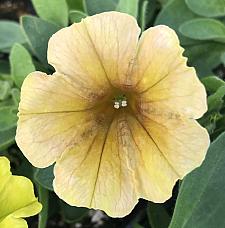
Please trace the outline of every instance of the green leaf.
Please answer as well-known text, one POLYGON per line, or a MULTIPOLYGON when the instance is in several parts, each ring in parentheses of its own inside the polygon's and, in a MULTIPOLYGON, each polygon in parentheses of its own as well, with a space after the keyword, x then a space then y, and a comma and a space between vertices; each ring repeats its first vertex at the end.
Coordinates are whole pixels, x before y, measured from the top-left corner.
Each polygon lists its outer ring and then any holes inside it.
POLYGON ((160 204, 149 202, 148 205, 147 210, 147 214, 149 222, 149 223, 151 226, 151 228, 167 228, 169 225, 171 219, 166 210, 162 204, 160 204))
POLYGON ((218 89, 219 87, 224 86, 225 86, 225 82, 223 80, 216 76, 208 76, 210 77, 206 77, 201 80, 201 81, 204 85, 205 86, 207 91, 210 93, 215 93, 218 89))
POLYGON ((196 69, 199 77, 203 77, 214 74, 213 73, 213 69, 215 69, 221 62, 221 55, 225 50, 225 45, 223 44, 212 42, 206 42, 208 43, 204 43, 192 46, 186 48, 185 52, 185 56, 187 56, 189 60, 189 65, 194 66, 196 69))
POLYGON ((144 31, 146 27, 147 22, 146 19, 148 7, 148 3, 150 3, 146 0, 144 1, 143 2, 141 8, 140 18, 140 22, 141 30, 144 31))
POLYGON ((225 181, 224 177, 225 167, 225 133, 223 133, 212 143, 209 149, 205 159, 201 167, 196 169, 186 177, 182 183, 177 200, 173 217, 169 228, 205 228, 224 227, 225 201, 224 193, 225 191, 225 181))
POLYGON ((11 93, 15 106, 18 107, 20 99, 20 90, 16 88, 12 88, 14 89, 11 89, 11 93))
POLYGON ((221 61, 225 66, 225 52, 221 54, 221 61))
POLYGON ((120 0, 117 6, 116 11, 117 11, 129 14, 135 17, 136 19, 138 15, 138 10, 139 0, 120 0))
POLYGON ((76 10, 72 11, 70 11, 69 16, 70 20, 73 24, 75 21, 76 23, 80 22, 83 18, 87 17, 88 15, 83 12, 76 10))
POLYGON ((17 118, 17 108, 16 110, 14 106, 7 106, 5 107, 1 107, 0 110, 0 131, 3 131, 14 126, 16 126, 17 118))
POLYGON ((38 188, 38 192, 39 200, 42 205, 42 209, 40 213, 39 214, 38 228, 46 228, 47 223, 48 219, 49 200, 49 194, 48 190, 44 188, 39 185, 38 188))
POLYGON ((108 11, 114 11, 116 8, 119 2, 119 0, 84 0, 84 6, 88 15, 92 15, 103 12, 108 11))
POLYGON ((83 11, 84 9, 83 4, 83 0, 67 0, 67 3, 70 10, 74 10, 83 11))
POLYGON ((43 20, 39 18, 32 16, 23 16, 21 19, 22 26, 27 38, 29 42, 30 47, 33 52, 42 63, 44 63, 47 67, 47 51, 48 41, 50 37, 60 29, 61 28, 56 25, 51 23, 43 20))
POLYGON ((225 16, 225 1, 223 0, 185 0, 186 3, 189 8, 194 12, 202 16, 209 17, 214 17, 225 16))
POLYGON ((220 86, 222 87, 219 87, 217 91, 213 94, 208 97, 208 112, 210 112, 217 111, 217 113, 221 109, 224 102, 223 99, 225 95, 225 86, 220 86))
POLYGON ((4 100, 8 98, 10 94, 11 86, 9 82, 8 81, 4 81, 0 80, 0 101, 4 100))
POLYGON ((54 165, 52 165, 46 168, 41 169, 37 168, 34 175, 34 178, 38 184, 39 184, 43 187, 51 191, 53 191, 53 185, 52 185, 54 177, 53 171, 54 167, 54 165))
POLYGON ((176 31, 178 35, 182 45, 186 45, 195 44, 197 41, 188 38, 183 36, 179 31, 179 29, 180 25, 189 20, 199 17, 190 10, 189 10, 184 1, 185 0, 171 0, 165 5, 156 18, 155 25, 163 24, 167 25, 172 28, 176 31))
POLYGON ((25 43, 26 41, 24 36, 18 23, 12 21, 2 20, 0 22, 0 50, 6 49, 10 49, 13 45, 15 42, 20 43, 25 43))
POLYGON ((14 44, 13 48, 11 50, 9 60, 10 58, 10 61, 12 77, 15 83, 18 87, 21 87, 24 80, 26 76, 30 73, 35 71, 35 67, 33 64, 32 59, 29 53, 22 45, 18 44, 14 44))
POLYGON ((41 18, 45 20, 56 24, 60 26, 64 27, 68 25, 68 8, 66 0, 32 0, 33 5, 37 13, 40 17, 41 18))
POLYGON ((212 40, 225 43, 225 25, 219 21, 214 19, 204 18, 198 18, 200 19, 195 19, 188 21, 184 23, 180 26, 179 30, 181 33, 183 35, 189 38, 199 40, 212 40))
POLYGON ((169 0, 158 0, 162 6, 163 6, 167 4, 169 0))
POLYGON ((8 130, 0 131, 0 151, 6 149, 13 144, 14 144, 15 141, 16 127, 11 127, 13 128, 6 129, 8 130))
POLYGON ((73 223, 82 220, 87 214, 89 210, 86 208, 71 206, 67 204, 63 201, 60 201, 60 206, 62 214, 62 215, 64 219, 67 223, 73 223))

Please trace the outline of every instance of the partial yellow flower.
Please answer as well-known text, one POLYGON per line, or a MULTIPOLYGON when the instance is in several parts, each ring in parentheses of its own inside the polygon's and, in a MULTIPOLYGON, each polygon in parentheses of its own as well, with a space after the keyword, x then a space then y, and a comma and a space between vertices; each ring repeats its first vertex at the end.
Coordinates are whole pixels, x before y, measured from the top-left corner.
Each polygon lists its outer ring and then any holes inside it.
POLYGON ((28 179, 24 177, 20 176, 13 176, 10 171, 10 164, 7 158, 3 157, 0 157, 0 216, 0 228, 27 228, 27 222, 23 218, 35 215, 41 211, 42 207, 35 197, 34 192, 33 186, 32 182, 28 179))
POLYGON ((144 32, 139 40, 140 29, 135 19, 127 14, 115 12, 108 12, 92 16, 59 31, 50 38, 48 49, 48 61, 54 67, 56 72, 51 76, 38 72, 31 73, 26 79, 22 87, 18 126, 16 140, 24 154, 35 167, 44 168, 56 162, 54 170, 54 189, 57 195, 71 205, 80 206, 104 210, 109 215, 113 217, 121 217, 127 215, 133 208, 140 197, 155 202, 163 202, 171 197, 173 187, 176 181, 200 165, 204 159, 209 143, 209 137, 206 130, 199 125, 195 119, 201 117, 207 110, 205 89, 197 77, 194 68, 187 67, 186 60, 182 55, 183 50, 179 45, 179 41, 174 31, 168 27, 162 25, 150 28, 144 32))

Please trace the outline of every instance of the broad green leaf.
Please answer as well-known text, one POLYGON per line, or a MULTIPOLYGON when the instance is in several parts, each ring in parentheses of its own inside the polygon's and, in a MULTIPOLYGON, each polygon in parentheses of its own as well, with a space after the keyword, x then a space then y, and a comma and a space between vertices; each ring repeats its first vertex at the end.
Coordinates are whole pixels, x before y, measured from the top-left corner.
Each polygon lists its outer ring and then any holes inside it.
POLYGON ((135 17, 136 19, 138 15, 138 12, 139 0, 119 0, 119 2, 117 6, 116 11, 117 11, 129 14, 135 17))
POLYGON ((116 8, 119 2, 119 0, 84 0, 84 6, 86 11, 88 15, 92 15, 103 12, 108 11, 114 11, 116 8))
POLYGON ((70 10, 74 10, 83 11, 84 9, 83 4, 83 0, 67 0, 67 3, 70 10))
POLYGON ((197 41, 184 37, 179 31, 179 29, 180 25, 189 20, 199 17, 190 10, 189 10, 184 1, 185 0, 171 0, 165 5, 156 18, 155 25, 163 24, 167 25, 172 28, 176 31, 180 39, 182 45, 186 45, 195 44, 197 41))
POLYGON ((225 95, 225 86, 220 86, 222 87, 219 87, 217 91, 213 94, 208 97, 208 112, 217 111, 219 111, 221 109, 224 102, 223 99, 225 95))
POLYGON ((54 177, 53 171, 54 167, 54 165, 52 165, 46 168, 41 169, 37 168, 34 175, 34 178, 38 184, 39 184, 43 187, 49 190, 53 191, 53 185, 52 185, 54 177))
POLYGON ((9 82, 7 81, 0 80, 0 101, 4 100, 8 98, 10 94, 11 86, 9 82))
POLYGON ((141 6, 140 18, 140 22, 141 30, 144 31, 146 27, 147 23, 146 19, 148 7, 149 2, 147 0, 143 1, 143 2, 141 6))
POLYGON ((48 190, 44 188, 39 185, 38 188, 38 192, 39 200, 42 205, 42 210, 39 214, 38 228, 46 228, 47 223, 48 219, 49 202, 49 192, 48 190))
POLYGON ((181 33, 183 35, 189 38, 199 40, 212 40, 225 43, 225 25, 219 21, 214 19, 204 18, 198 18, 200 19, 195 19, 188 21, 184 23, 180 26, 179 30, 181 33))
POLYGON ((223 115, 222 118, 219 119, 216 123, 216 128, 212 135, 210 136, 215 139, 216 138, 222 133, 225 131, 225 115, 223 115))
POLYGON ((185 52, 185 56, 187 56, 189 60, 189 65, 193 66, 197 69, 198 76, 203 77, 214 74, 213 73, 213 69, 215 69, 221 62, 221 55, 225 50, 225 45, 223 44, 218 43, 214 42, 206 42, 208 43, 204 43, 192 46, 186 48, 185 52))
POLYGON ((14 106, 8 106, 4 107, 0 107, 0 131, 3 131, 14 126, 16 126, 17 118, 17 108, 16 110, 14 106))
POLYGON ((225 52, 221 54, 221 61, 225 66, 225 52))
POLYGON ((32 72, 35 71, 35 68, 33 64, 32 59, 29 53, 22 45, 18 44, 14 44, 13 48, 11 50, 9 60, 10 58, 11 71, 12 77, 15 83, 18 87, 21 87, 24 80, 27 75, 32 72))
POLYGON ((225 167, 225 133, 223 133, 212 143, 209 149, 205 159, 201 167, 198 168, 191 173, 186 177, 184 179, 181 186, 177 200, 173 217, 169 228, 212 228, 216 227, 220 228, 224 227, 225 222, 224 218, 225 210, 224 206, 225 204, 225 199, 224 195, 225 189, 225 181, 224 177, 225 167))
POLYGON ((225 16, 225 1, 223 0, 185 0, 186 3, 189 8, 194 12, 202 16, 209 17, 214 17, 225 16))
POLYGON ((4 20, 1 20, 0 23, 0 50, 6 49, 10 49, 13 45, 15 42, 20 43, 25 43, 26 41, 24 36, 18 23, 16 22, 4 20))
POLYGON ((23 16, 21 19, 22 26, 28 40, 31 49, 41 62, 45 64, 47 67, 47 51, 48 41, 50 37, 60 29, 61 28, 56 25, 36 17, 32 16, 23 16))
POLYGON ((87 17, 87 14, 83 13, 85 12, 75 10, 74 11, 70 11, 69 16, 70 20, 72 23, 76 23, 80 22, 83 18, 87 17))
POLYGON ((56 24, 60 26, 64 27, 68 25, 68 8, 66 0, 32 0, 33 5, 37 13, 40 17, 41 18, 45 20, 56 24))
POLYGON ((218 89, 219 87, 224 86, 225 86, 225 81, 224 81, 218 77, 216 76, 208 76, 210 77, 206 77, 201 80, 204 85, 205 86, 207 91, 210 93, 215 93, 218 89))
POLYGON ((65 221, 69 223, 73 223, 79 221, 84 218, 87 214, 89 210, 86 208, 71 206, 62 201, 60 201, 60 206, 62 215, 65 221))
POLYGON ((10 128, 6 130, 0 131, 0 151, 6 149, 13 144, 14 144, 15 141, 16 127, 11 127, 13 128, 10 128))
POLYGON ((149 223, 151 226, 151 228, 167 228, 169 225, 171 219, 166 210, 162 204, 160 204, 149 202, 148 205, 147 210, 147 214, 149 222, 149 223))
POLYGON ((158 0, 162 6, 163 6, 167 4, 169 0, 158 0))
POLYGON ((15 106, 18 107, 20 99, 20 90, 16 88, 12 88, 14 89, 11 89, 11 93, 15 106))
POLYGON ((27 228, 28 226, 26 222, 23 218, 32 216, 38 214, 41 210, 42 206, 37 200, 34 194, 34 190, 32 182, 28 179, 22 176, 13 176, 10 171, 10 164, 9 160, 5 157, 0 157, 0 194, 0 228, 11 228, 9 227, 17 228, 27 228))

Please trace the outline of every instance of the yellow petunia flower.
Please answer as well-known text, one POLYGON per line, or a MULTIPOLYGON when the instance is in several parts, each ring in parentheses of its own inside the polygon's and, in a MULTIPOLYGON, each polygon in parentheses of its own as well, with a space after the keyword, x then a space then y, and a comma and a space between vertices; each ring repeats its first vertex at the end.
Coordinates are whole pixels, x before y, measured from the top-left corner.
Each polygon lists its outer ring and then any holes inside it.
POLYGON ((54 190, 58 196, 71 205, 80 206, 104 210, 107 214, 113 217, 121 217, 127 215, 133 208, 140 197, 155 202, 163 202, 171 197, 173 187, 176 181, 200 165, 204 159, 209 143, 209 138, 206 130, 199 125, 195 119, 200 118, 207 110, 205 89, 197 77, 194 68, 187 67, 186 60, 182 55, 183 50, 179 45, 179 41, 174 31, 168 27, 162 25, 150 28, 144 32, 139 40, 140 29, 135 19, 127 14, 115 12, 106 12, 85 19, 59 31, 50 38, 48 49, 48 61, 54 67, 56 72, 51 76, 41 72, 33 72, 26 78, 22 87, 18 126, 16 140, 24 154, 35 167, 44 168, 56 162, 54 170, 54 190))
POLYGON ((32 216, 37 214, 41 211, 42 207, 35 197, 34 192, 33 186, 32 182, 28 179, 22 176, 13 176, 10 171, 10 164, 7 158, 3 157, 0 157, 0 216, 0 228, 28 228, 26 221, 21 218, 32 216))

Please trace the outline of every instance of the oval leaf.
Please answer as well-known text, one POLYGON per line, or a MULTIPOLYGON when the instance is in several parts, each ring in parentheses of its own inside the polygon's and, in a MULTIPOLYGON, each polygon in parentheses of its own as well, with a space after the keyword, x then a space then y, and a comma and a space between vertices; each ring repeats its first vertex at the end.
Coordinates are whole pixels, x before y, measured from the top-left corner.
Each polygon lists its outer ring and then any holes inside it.
POLYGON ((6 149, 13 144, 14 144, 15 141, 16 127, 11 127, 13 128, 6 129, 8 130, 0 131, 0 150, 2 150, 6 149))
POLYGON ((199 17, 195 14, 188 8, 183 0, 171 0, 165 5, 156 18, 155 25, 163 24, 167 25, 175 30, 180 38, 181 44, 186 45, 196 43, 196 41, 183 36, 179 31, 179 29, 180 25, 186 21, 190 20, 194 18, 195 18, 199 17))
POLYGON ((5 20, 1 20, 0 23, 0 50, 7 49, 11 48, 15 42, 20 43, 25 43, 26 41, 21 29, 18 23, 10 21, 5 20))
POLYGON ((14 109, 16 108, 12 106, 10 107, 11 106, 7 106, 5 107, 1 107, 0 110, 0 131, 3 131, 14 126, 16 126, 17 119, 18 119, 16 114, 17 112, 18 111, 14 109))
POLYGON ((210 77, 206 77, 201 80, 201 81, 204 85, 206 88, 206 90, 210 93, 215 93, 221 86, 225 86, 225 81, 224 81, 218 77, 214 76, 208 76, 210 77))
POLYGON ((68 25, 68 9, 66 0, 32 0, 33 5, 37 13, 41 18, 50 22, 55 23, 60 26, 62 26, 64 27, 68 25))
POLYGON ((188 7, 194 12, 202 16, 209 17, 214 17, 225 16, 225 1, 223 0, 185 0, 188 7))
POLYGON ((76 10, 72 11, 69 13, 70 20, 72 23, 76 23, 80 22, 83 18, 87 17, 87 13, 86 15, 84 12, 76 10))
POLYGON ((138 10, 139 0, 120 0, 118 5, 116 9, 116 11, 117 11, 129 14, 135 17, 136 19, 138 15, 138 10))
POLYGON ((21 19, 22 26, 29 42, 31 48, 34 53, 40 61, 46 65, 48 64, 47 61, 47 51, 48 41, 50 37, 60 29, 61 28, 56 25, 48 22, 36 17, 32 16, 23 16, 21 19))
POLYGON ((46 168, 41 169, 37 168, 35 173, 34 176, 34 177, 37 182, 38 183, 43 187, 49 190, 53 191, 53 183, 54 175, 53 173, 54 165, 52 165, 46 168))
POLYGON ((225 167, 225 132, 212 143, 206 156, 206 158, 201 167, 197 169, 187 176, 182 183, 176 204, 175 209, 170 228, 188 228, 192 227, 197 228, 201 228, 224 227, 224 215, 225 211, 224 207, 225 203, 225 199, 224 195, 225 189, 225 181, 224 177, 225 167))
POLYGON ((211 19, 204 18, 200 19, 195 19, 188 21, 184 23, 180 26, 179 30, 182 34, 183 35, 189 38, 199 40, 212 40, 225 43, 225 25, 219 21, 214 19, 211 19))
POLYGON ((86 11, 88 15, 92 15, 103 12, 110 11, 114 11, 116 8, 118 4, 119 0, 84 0, 84 8, 86 8, 86 11))
POLYGON ((15 83, 18 87, 21 87, 24 80, 27 75, 32 72, 35 71, 35 67, 33 64, 32 59, 29 53, 23 46, 19 44, 15 44, 11 50, 9 60, 10 58, 11 71, 12 77, 15 83))

